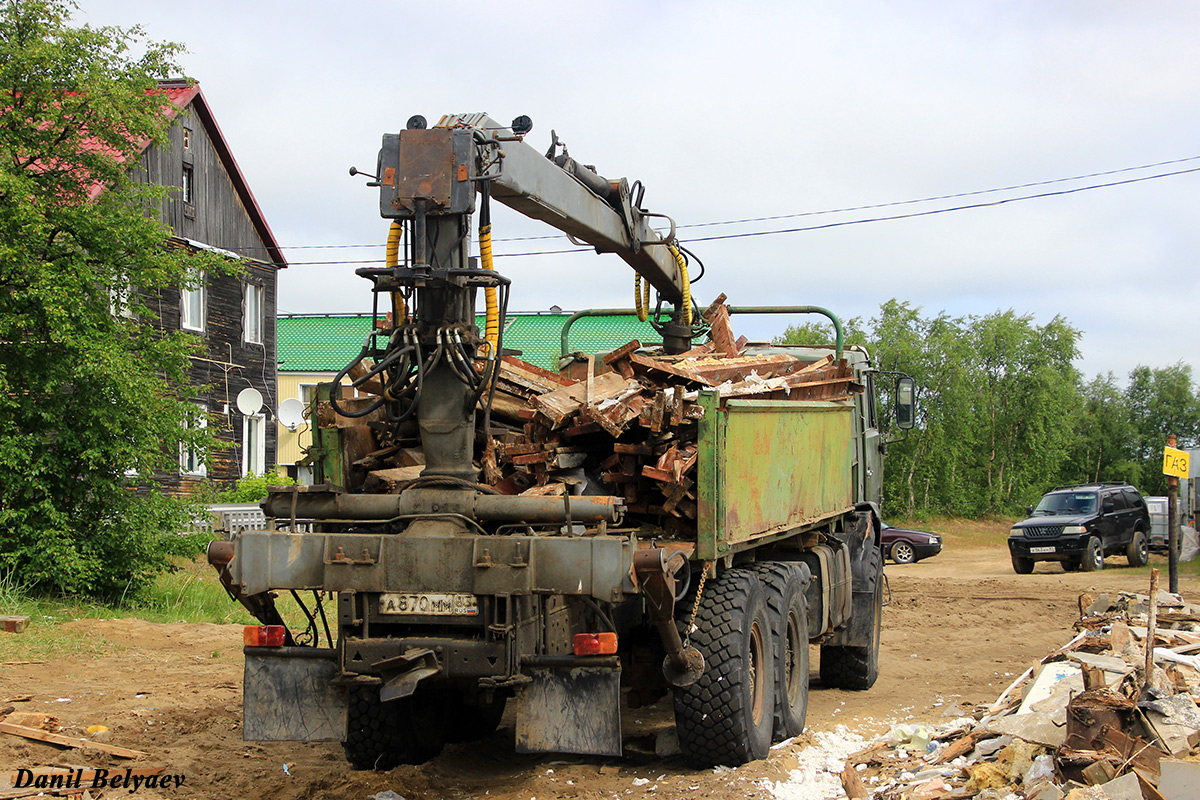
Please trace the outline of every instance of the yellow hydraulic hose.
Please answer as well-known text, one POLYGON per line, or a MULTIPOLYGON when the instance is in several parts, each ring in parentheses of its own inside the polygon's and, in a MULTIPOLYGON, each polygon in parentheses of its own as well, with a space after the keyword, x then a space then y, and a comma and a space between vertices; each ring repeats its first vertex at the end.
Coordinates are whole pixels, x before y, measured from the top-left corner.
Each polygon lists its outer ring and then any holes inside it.
MULTIPOLYGON (((399 262, 399 247, 403 231, 403 227, 399 220, 393 220, 390 227, 386 247, 386 267, 390 269, 395 268, 399 262)), ((399 325, 407 318, 407 311, 404 299, 398 292, 392 292, 394 324, 399 325)))
POLYGON ((690 325, 692 321, 692 301, 690 291, 690 283, 687 270, 686 262, 682 254, 675 245, 668 245, 669 250, 674 257, 680 270, 680 281, 682 289, 682 300, 683 320, 684 324, 690 325))
POLYGON ((635 309, 637 317, 640 321, 645 322, 648 318, 649 292, 650 286, 648 281, 643 284, 643 278, 639 273, 635 273, 635 309))
MULTIPOLYGON (((499 316, 498 293, 497 286, 485 287, 486 316, 485 331, 485 339, 488 343, 490 348, 489 357, 499 358, 498 348, 499 344, 499 316)), ((479 240, 480 258, 483 269, 494 271, 491 236, 491 224, 480 225, 479 240)))

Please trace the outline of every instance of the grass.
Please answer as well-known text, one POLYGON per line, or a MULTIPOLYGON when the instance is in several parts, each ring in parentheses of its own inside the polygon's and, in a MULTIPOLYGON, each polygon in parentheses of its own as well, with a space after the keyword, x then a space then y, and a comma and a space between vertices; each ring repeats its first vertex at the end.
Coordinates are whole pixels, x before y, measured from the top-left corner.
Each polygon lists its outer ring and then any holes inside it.
POLYGON ((1018 520, 1010 517, 987 517, 976 520, 957 517, 933 516, 909 519, 897 518, 887 520, 890 524, 899 527, 930 531, 942 534, 946 545, 960 549, 982 547, 1004 546, 1013 523, 1018 520))
MULTIPOLYGON (((177 560, 175 572, 161 574, 148 590, 137 597, 109 604, 78 597, 40 596, 30 592, 8 575, 0 575, 0 614, 29 616, 30 620, 27 630, 20 634, 0 634, 4 661, 45 660, 68 655, 95 655, 116 652, 127 646, 123 643, 110 641, 97 632, 86 632, 63 624, 80 620, 137 617, 151 622, 176 623, 252 624, 254 620, 242 606, 231 599, 219 582, 215 570, 201 557, 177 560)), ((284 612, 295 604, 287 597, 284 612)))

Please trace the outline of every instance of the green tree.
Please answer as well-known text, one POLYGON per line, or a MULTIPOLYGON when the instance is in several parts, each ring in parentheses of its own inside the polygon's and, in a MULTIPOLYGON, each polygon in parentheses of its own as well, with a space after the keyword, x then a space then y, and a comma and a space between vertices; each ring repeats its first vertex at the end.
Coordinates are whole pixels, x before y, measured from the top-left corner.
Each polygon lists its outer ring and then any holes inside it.
POLYGON ((72 6, 60 0, 8 0, 0 5, 0 93, 4 109, 0 122, 0 569, 39 589, 114 597, 143 585, 185 542, 177 535, 188 507, 153 490, 151 475, 176 465, 181 438, 190 447, 207 446, 205 429, 184 430, 184 420, 194 412, 185 375, 190 344, 186 336, 160 329, 151 300, 161 288, 183 284, 189 268, 228 269, 217 257, 167 247, 168 232, 154 210, 162 194, 135 182, 129 174, 146 142, 162 142, 169 122, 155 81, 177 74, 178 45, 145 42, 141 29, 71 27, 72 6), (134 318, 114 313, 113 304, 127 305, 134 318))
POLYGON ((1067 484, 1101 481, 1127 481, 1135 485, 1141 485, 1142 466, 1135 457, 1136 434, 1126 394, 1112 373, 1100 375, 1081 387, 1082 410, 1075 437, 1058 483, 1067 484))
POLYGON ((1141 464, 1142 472, 1139 487, 1143 492, 1153 495, 1166 495, 1166 478, 1161 474, 1162 452, 1169 434, 1177 435, 1177 447, 1188 448, 1200 445, 1200 396, 1194 388, 1191 365, 1178 363, 1169 367, 1153 368, 1139 365, 1130 374, 1126 397, 1134 432, 1134 458, 1141 464))

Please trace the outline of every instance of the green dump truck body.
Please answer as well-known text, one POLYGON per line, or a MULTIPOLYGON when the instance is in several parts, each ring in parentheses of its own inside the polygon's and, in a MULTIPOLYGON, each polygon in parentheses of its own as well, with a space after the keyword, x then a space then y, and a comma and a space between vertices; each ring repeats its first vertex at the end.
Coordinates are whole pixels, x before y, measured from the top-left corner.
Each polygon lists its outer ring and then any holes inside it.
POLYGON ((705 413, 699 429, 697 558, 710 561, 754 546, 770 538, 850 512, 853 506, 852 466, 854 402, 733 399, 720 403, 715 393, 700 394, 705 413))

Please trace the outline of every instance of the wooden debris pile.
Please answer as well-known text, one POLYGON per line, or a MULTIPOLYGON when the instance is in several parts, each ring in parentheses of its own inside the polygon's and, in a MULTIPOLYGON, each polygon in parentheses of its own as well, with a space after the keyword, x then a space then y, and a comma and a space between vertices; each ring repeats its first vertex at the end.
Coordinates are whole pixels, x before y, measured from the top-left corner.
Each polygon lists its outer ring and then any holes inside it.
MULTIPOLYGON (((844 399, 860 389, 846 362, 835 362, 831 355, 809 363, 785 352, 748 353, 744 352, 720 353, 713 343, 681 355, 667 356, 646 351, 636 339, 601 358, 607 371, 533 396, 515 414, 522 428, 510 431, 489 447, 483 458, 484 480, 504 493, 545 494, 580 493, 622 495, 631 514, 662 526, 671 535, 693 539, 696 530, 697 504, 698 421, 704 413, 697 401, 699 390, 715 390, 722 399, 741 397, 768 399, 844 399)), ((493 405, 493 414, 513 404, 493 405)))
POLYGON ((1200 606, 1186 603, 1180 596, 1158 591, 1152 578, 1151 595, 1081 596, 1077 637, 1026 671, 989 707, 942 725, 900 725, 848 760, 842 778, 848 797, 924 800, 1023 798, 1027 800, 1176 800, 1195 797, 1200 778, 1200 606))
MULTIPOLYGON (((782 348, 747 348, 745 338, 733 339, 723 295, 704 313, 711 326, 711 341, 684 354, 668 356, 633 341, 589 363, 591 374, 575 380, 506 355, 502 360, 490 406, 491 436, 483 431, 487 397, 480 399, 476 456, 484 483, 505 494, 604 494, 624 497, 630 514, 681 538, 695 538, 697 512, 698 421, 704 412, 697 402, 699 390, 714 390, 723 401, 730 398, 838 400, 862 391, 847 363, 829 355, 810 362, 782 348)), ((324 429, 339 428, 344 464, 349 465, 342 483, 348 490, 379 493, 399 491, 425 468, 415 421, 389 426, 381 408, 361 416, 340 416, 327 401, 317 406, 317 426, 324 429)), ((368 380, 358 387, 359 397, 339 400, 339 405, 353 415, 376 404, 381 386, 368 380)), ((349 374, 362 377, 372 366, 364 360, 349 374)))

